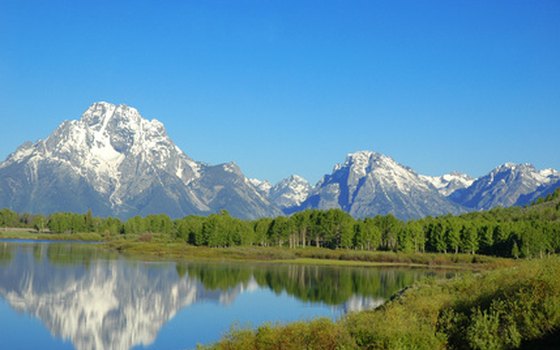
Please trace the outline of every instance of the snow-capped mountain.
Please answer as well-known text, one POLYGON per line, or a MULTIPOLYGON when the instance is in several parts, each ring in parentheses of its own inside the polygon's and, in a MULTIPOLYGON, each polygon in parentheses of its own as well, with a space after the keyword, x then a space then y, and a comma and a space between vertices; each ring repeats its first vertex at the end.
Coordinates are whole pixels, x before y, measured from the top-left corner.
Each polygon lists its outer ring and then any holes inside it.
POLYGON ((280 181, 273 186, 267 180, 249 179, 250 183, 258 190, 260 194, 267 198, 271 203, 273 205, 283 210, 287 214, 291 214, 290 209, 298 206, 306 200, 312 188, 306 179, 298 175, 292 175, 287 178, 280 181))
POLYGON ((449 174, 445 174, 441 176, 431 176, 421 175, 422 178, 428 181, 444 196, 448 196, 456 190, 468 187, 473 183, 475 179, 466 174, 461 173, 457 172, 453 172, 449 174))
POLYGON ((223 209, 230 210, 240 217, 249 218, 279 214, 279 210, 275 208, 256 190, 235 165, 230 164, 211 166, 193 160, 180 150, 167 135, 164 126, 156 119, 149 121, 143 118, 136 109, 123 105, 98 102, 89 107, 80 119, 64 122, 48 137, 35 143, 25 143, 0 164, 0 207, 9 207, 18 211, 48 213, 58 211, 70 211, 84 212, 91 208, 96 215, 116 215, 122 217, 164 212, 174 217, 215 212, 223 209))
POLYGON ((255 178, 251 178, 250 180, 249 178, 250 183, 263 195, 266 197, 268 197, 271 190, 273 186, 272 185, 269 181, 265 180, 260 180, 255 178))
POLYGON ((64 121, 47 139, 25 143, 0 164, 0 208, 5 207, 21 212, 48 214, 61 211, 85 212, 90 208, 95 215, 127 218, 132 216, 165 213, 172 217, 180 217, 191 214, 202 215, 228 210, 232 215, 241 218, 271 217, 283 214, 290 214, 306 208, 340 208, 357 217, 391 213, 404 219, 491 208, 497 206, 525 205, 560 186, 560 172, 553 169, 537 170, 531 165, 507 163, 476 180, 464 174, 452 173, 437 177, 419 175, 410 168, 400 165, 391 158, 374 152, 366 151, 349 154, 345 161, 339 164, 314 187, 301 177, 294 175, 272 186, 268 181, 247 178, 235 163, 212 165, 193 160, 174 144, 159 121, 144 119, 135 108, 98 101, 89 107, 79 120, 64 121))
POLYGON ((285 209, 298 206, 306 200, 312 188, 308 181, 302 177, 297 175, 294 175, 282 180, 272 187, 269 192, 269 200, 281 209, 285 209))
POLYGON ((474 181, 472 185, 462 189, 458 189, 449 196, 451 200, 472 209, 480 210, 484 210, 499 206, 506 207, 514 205, 524 205, 530 203, 531 198, 535 199, 534 193, 538 191, 546 191, 547 186, 555 184, 560 178, 560 173, 553 169, 537 170, 532 164, 522 164, 506 163, 494 169, 488 174, 474 181))
POLYGON ((322 209, 339 208, 344 210, 356 217, 364 217, 391 213, 402 219, 419 218, 424 216, 463 212, 462 208, 446 199, 429 181, 417 174, 410 168, 400 165, 391 158, 378 153, 367 151, 362 151, 348 155, 344 163, 339 164, 334 167, 332 174, 325 176, 311 192, 309 196, 299 209, 308 208, 317 208, 322 209))

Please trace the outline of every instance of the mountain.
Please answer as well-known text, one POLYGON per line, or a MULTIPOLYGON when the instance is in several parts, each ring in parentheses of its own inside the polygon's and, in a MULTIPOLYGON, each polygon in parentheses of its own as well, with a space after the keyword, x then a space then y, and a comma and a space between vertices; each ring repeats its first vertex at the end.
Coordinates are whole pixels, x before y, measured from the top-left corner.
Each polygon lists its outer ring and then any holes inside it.
POLYGON ((293 175, 282 180, 271 188, 268 196, 269 200, 281 209, 286 209, 298 206, 306 200, 313 187, 302 177, 297 175, 293 175))
POLYGON ((251 218, 276 215, 282 212, 270 204, 266 197, 260 194, 234 163, 212 166, 193 160, 180 150, 167 135, 164 126, 157 120, 148 121, 142 117, 136 109, 123 105, 98 102, 89 107, 79 120, 65 121, 48 137, 35 143, 24 143, 0 165, 0 207, 8 207, 19 212, 49 213, 60 211, 86 212, 89 208, 97 215, 115 215, 122 218, 163 212, 173 217, 178 217, 190 214, 210 214, 224 209, 241 218, 251 218))
POLYGON ((461 173, 457 172, 452 173, 434 177, 430 176, 421 175, 422 178, 428 181, 444 196, 448 196, 456 190, 469 187, 474 182, 473 178, 466 174, 461 173))
POLYGON ((450 213, 456 214, 465 211, 461 206, 451 202, 438 191, 430 182, 409 168, 399 164, 389 157, 378 153, 367 151, 363 151, 348 155, 344 163, 336 165, 331 174, 325 175, 298 209, 312 208, 323 209, 339 208, 358 218, 390 213, 402 219, 418 218, 430 215, 438 215, 450 213))
POLYGON ((525 206, 530 204, 534 202, 539 198, 543 198, 555 192, 560 186, 560 179, 556 180, 553 180, 549 182, 539 186, 534 192, 527 194, 521 195, 518 199, 515 204, 517 206, 525 206))
POLYGON ((247 178, 235 163, 211 165, 192 159, 173 143, 160 121, 144 119, 137 110, 129 106, 98 102, 90 106, 78 120, 65 121, 46 139, 23 144, 0 165, 0 208, 6 207, 16 211, 47 214, 60 211, 85 212, 89 209, 97 216, 117 216, 124 219, 137 215, 165 213, 173 218, 189 215, 206 215, 226 210, 235 217, 250 219, 288 214, 308 208, 328 209, 341 208, 357 218, 391 213, 400 218, 405 219, 492 208, 498 206, 526 205, 560 187, 560 172, 552 169, 536 170, 532 165, 507 163, 491 171, 488 175, 475 179, 460 173, 452 173, 437 177, 420 175, 383 154, 367 151, 349 154, 345 161, 339 164, 314 187, 301 177, 294 175, 273 185, 266 181, 247 178))
POLYGON ((552 192, 553 189, 548 189, 548 185, 554 185, 560 178, 560 173, 552 169, 547 169, 539 171, 531 164, 522 164, 506 163, 494 169, 488 174, 474 181, 471 186, 457 190, 448 197, 454 202, 475 210, 486 210, 498 206, 507 207, 515 205, 524 205, 535 199, 538 194, 552 192))
POLYGON ((251 183, 263 196, 268 197, 272 186, 267 180, 261 180, 254 178, 253 178, 248 180, 251 182, 251 183))
POLYGON ((251 179, 249 180, 254 187, 258 190, 261 195, 266 197, 271 203, 273 205, 283 210, 287 214, 291 213, 291 208, 295 208, 305 201, 313 187, 303 177, 296 175, 292 175, 280 181, 276 185, 271 185, 267 180, 251 179))

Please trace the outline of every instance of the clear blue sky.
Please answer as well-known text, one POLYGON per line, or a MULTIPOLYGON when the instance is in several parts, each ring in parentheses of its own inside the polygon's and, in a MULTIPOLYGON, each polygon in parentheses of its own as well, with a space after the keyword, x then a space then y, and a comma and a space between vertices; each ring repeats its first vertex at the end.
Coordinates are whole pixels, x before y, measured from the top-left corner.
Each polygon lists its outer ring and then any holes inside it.
POLYGON ((560 166, 560 0, 494 1, 375 1, 281 0, 227 1, 56 1, 0 0, 0 156, 2 160, 22 142, 46 137, 62 120, 78 118, 92 102, 102 100, 134 106, 146 117, 162 120, 173 140, 192 158, 213 164, 235 160, 248 176, 276 180, 296 172, 315 182, 350 152, 366 149, 382 152, 422 173, 434 175, 457 169, 477 177, 506 161, 533 163, 539 168, 560 166))

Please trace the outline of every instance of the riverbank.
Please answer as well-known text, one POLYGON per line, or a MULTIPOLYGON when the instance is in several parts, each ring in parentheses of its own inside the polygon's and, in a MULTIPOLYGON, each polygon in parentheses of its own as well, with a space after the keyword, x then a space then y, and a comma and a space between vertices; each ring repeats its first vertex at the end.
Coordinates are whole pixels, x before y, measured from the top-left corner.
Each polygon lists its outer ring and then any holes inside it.
POLYGON ((197 247, 180 242, 141 242, 130 240, 121 239, 104 243, 103 246, 108 249, 113 250, 130 257, 139 257, 160 260, 190 260, 194 259, 213 260, 258 261, 276 263, 358 266, 388 266, 421 267, 453 269, 467 269, 478 270, 489 269, 515 265, 515 260, 478 255, 458 254, 384 252, 361 251, 341 249, 334 250, 323 248, 308 247, 303 248, 257 247, 252 246, 221 248, 197 247))
POLYGON ((523 348, 529 349, 556 348, 560 347, 560 257, 548 257, 542 259, 519 262, 516 266, 471 274, 465 274, 450 280, 430 279, 419 282, 393 296, 391 300, 378 309, 351 313, 336 322, 324 319, 280 325, 264 325, 255 330, 245 329, 232 330, 217 343, 201 349, 269 349, 273 348, 292 349, 454 349, 458 348, 473 349, 490 349, 523 348))
POLYGON ((95 233, 39 233, 35 231, 25 230, 6 230, 8 231, 0 230, 0 239, 11 239, 34 240, 61 241, 83 241, 87 242, 98 241, 102 241, 105 239, 102 235, 95 233))
POLYGON ((214 248, 202 246, 193 246, 179 240, 174 240, 164 235, 151 234, 147 236, 130 236, 105 237, 96 233, 40 233, 21 230, 17 231, 0 231, 0 239, 15 239, 36 240, 102 242, 101 247, 131 257, 155 260, 225 260, 299 264, 343 266, 389 266, 481 270, 515 265, 515 260, 480 255, 462 254, 420 253, 412 253, 384 251, 365 251, 346 249, 332 249, 311 247, 301 248, 241 246, 223 248, 214 248))

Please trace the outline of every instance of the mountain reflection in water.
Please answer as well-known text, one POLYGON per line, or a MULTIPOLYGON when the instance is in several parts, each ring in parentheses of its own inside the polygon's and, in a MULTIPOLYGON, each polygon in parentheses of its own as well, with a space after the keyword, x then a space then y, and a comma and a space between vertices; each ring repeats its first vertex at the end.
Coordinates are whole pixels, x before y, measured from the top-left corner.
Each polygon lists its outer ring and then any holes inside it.
MULTIPOLYGON (((0 295, 14 310, 37 317, 56 338, 71 342, 76 349, 129 349, 136 346, 148 346, 154 343, 161 328, 170 320, 193 304, 208 302, 226 306, 232 304, 241 294, 257 291, 265 291, 278 297, 278 303, 283 303, 287 296, 295 297, 304 308, 307 304, 317 305, 336 310, 334 314, 340 316, 346 312, 373 308, 379 306, 394 292, 433 272, 418 270, 359 268, 339 268, 297 265, 278 265, 231 263, 172 262, 152 263, 114 257, 96 247, 73 244, 26 244, 0 243, 0 295)), ((179 338, 190 332, 196 336, 198 331, 191 326, 172 335, 179 338)), ((224 330, 218 329, 214 337, 218 339, 224 330)), ((187 348, 196 344, 184 344, 187 348)), ((259 314, 259 309, 250 311, 259 314)))

